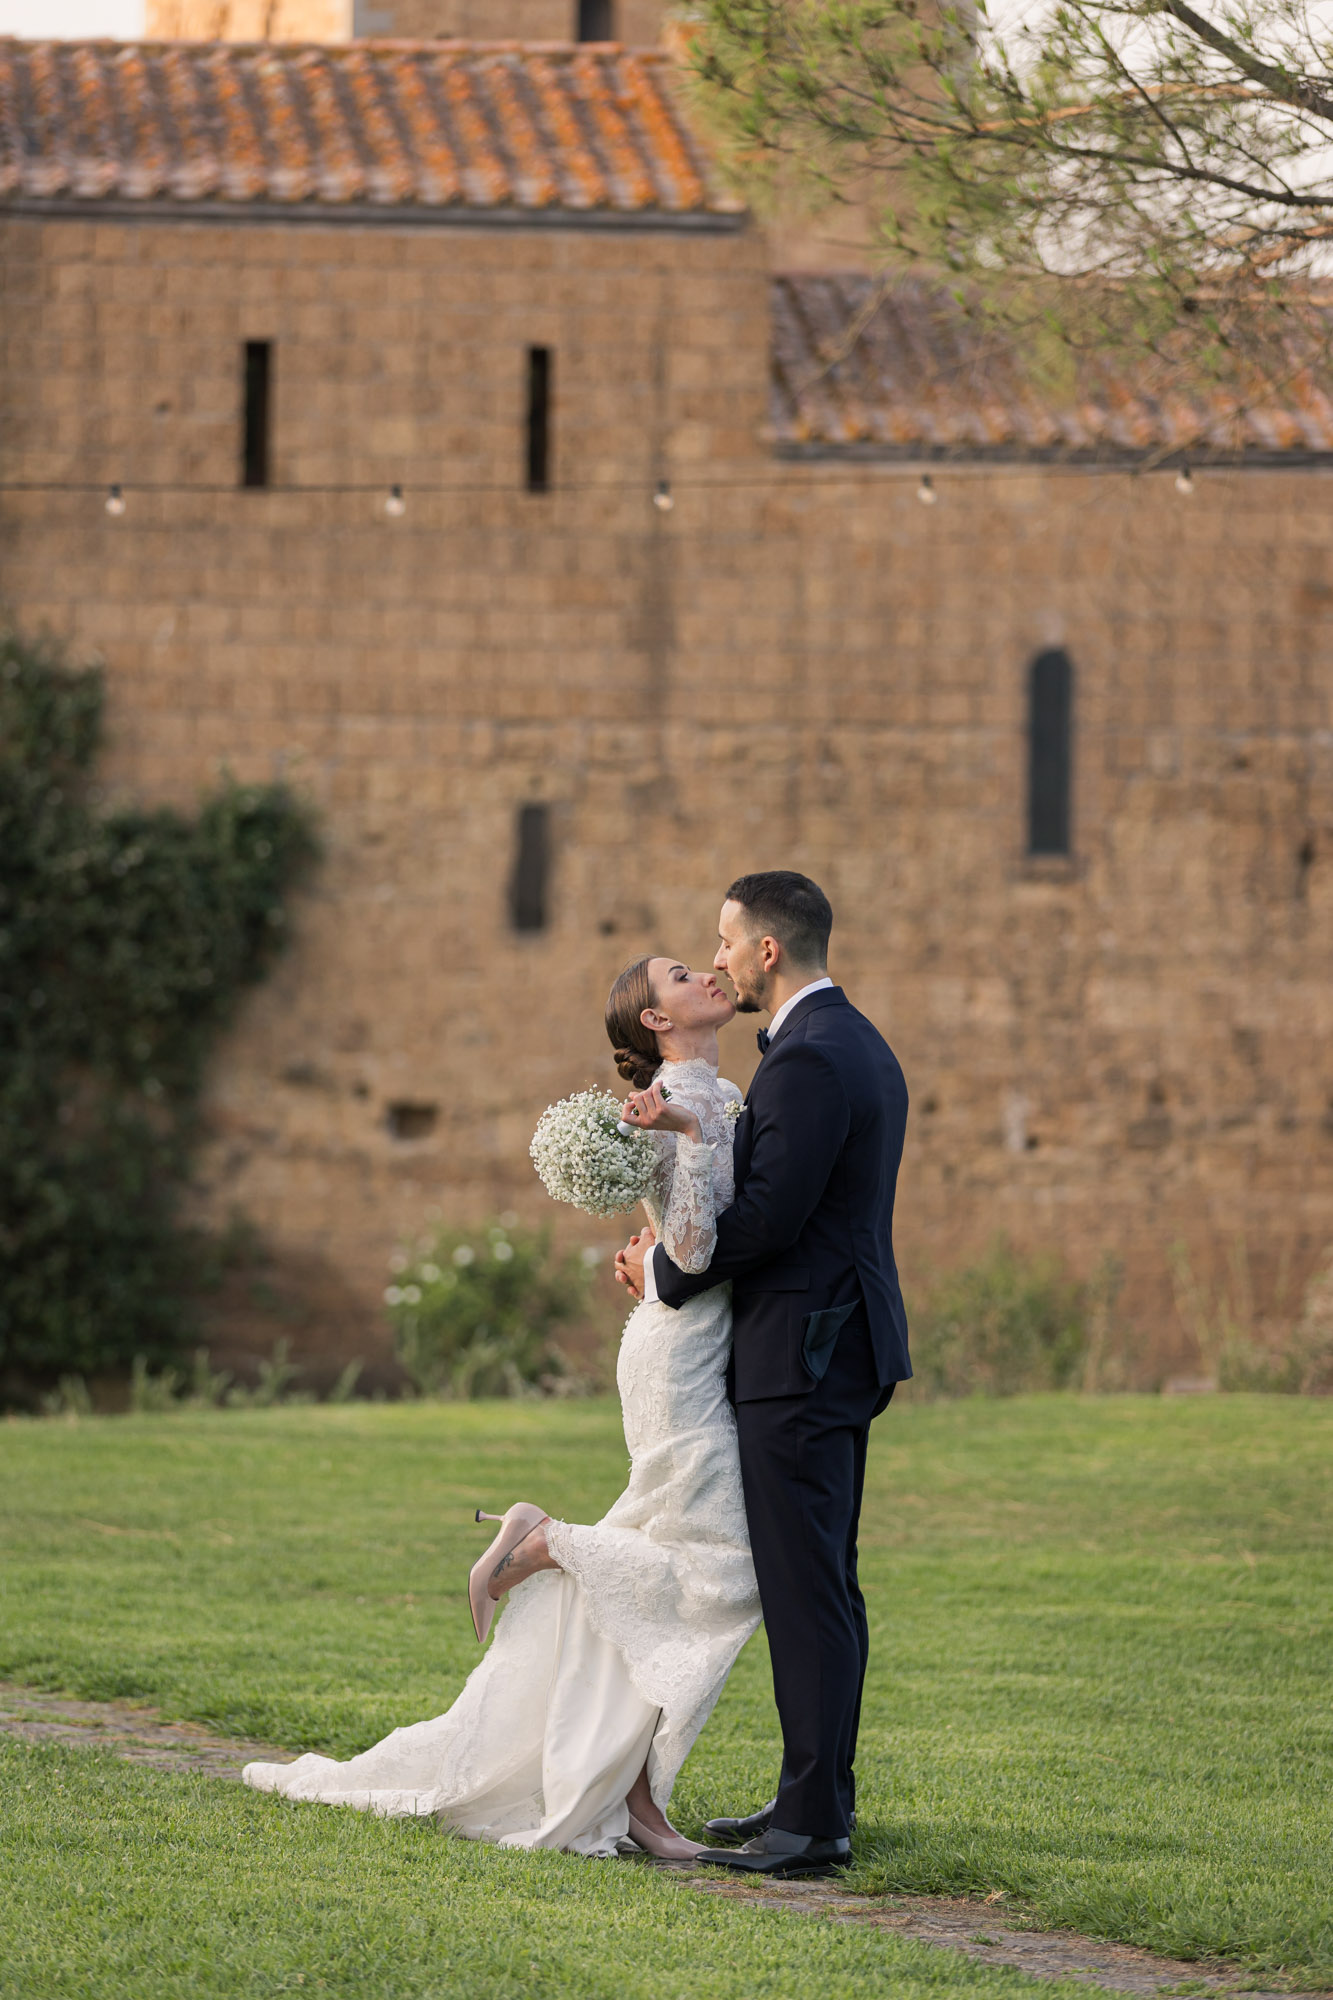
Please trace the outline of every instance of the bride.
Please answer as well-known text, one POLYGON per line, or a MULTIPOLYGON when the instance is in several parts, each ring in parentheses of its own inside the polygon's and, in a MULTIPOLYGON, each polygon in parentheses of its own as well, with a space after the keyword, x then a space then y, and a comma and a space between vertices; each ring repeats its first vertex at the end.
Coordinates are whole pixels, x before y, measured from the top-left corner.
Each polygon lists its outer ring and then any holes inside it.
MULTIPOLYGON (((434 1815, 459 1834, 516 1848, 555 1848, 587 1856, 612 1856, 627 1840, 664 1859, 690 1859, 701 1850, 672 1829, 666 1814, 676 1776, 760 1615, 743 1502, 733 1413, 724 1382, 731 1341, 730 1286, 700 1292, 681 1309, 641 1302, 625 1325, 616 1373, 631 1464, 629 1485, 600 1523, 563 1523, 526 1502, 511 1507, 469 1581, 474 1623, 483 1641, 501 1597, 509 1598, 494 1641, 451 1708, 441 1717, 401 1728, 346 1764, 310 1753, 289 1764, 251 1763, 242 1775, 256 1789, 395 1815, 434 1815)), ((736 1011, 716 980, 663 956, 632 962, 610 990, 605 1017, 618 1071, 634 1087, 623 1115, 657 1136, 657 1180, 645 1203, 655 1233, 682 1270, 705 1271, 713 1251, 715 1217, 733 1199, 732 1136, 740 1093, 717 1076, 717 1031, 736 1011)))

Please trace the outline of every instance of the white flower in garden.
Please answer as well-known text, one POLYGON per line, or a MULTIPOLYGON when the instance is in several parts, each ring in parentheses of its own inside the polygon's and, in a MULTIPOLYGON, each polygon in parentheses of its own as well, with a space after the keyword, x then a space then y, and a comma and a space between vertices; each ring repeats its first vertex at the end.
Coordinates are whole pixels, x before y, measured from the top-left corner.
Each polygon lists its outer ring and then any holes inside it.
POLYGON ((422 1293, 418 1285, 410 1284, 402 1289, 401 1295, 403 1302, 414 1305, 421 1302, 422 1293))
POLYGON ((392 1272, 399 1273, 406 1269, 409 1261, 406 1252, 397 1249, 389 1258, 389 1267, 392 1272))
POLYGON ((402 1303, 404 1295, 399 1287, 390 1285, 384 1292, 384 1301, 392 1307, 402 1303))
POLYGON ((659 1156, 651 1135, 645 1132, 619 1133, 620 1105, 608 1091, 586 1090, 549 1107, 540 1120, 529 1150, 544 1187, 551 1196, 598 1217, 610 1217, 631 1210, 650 1188, 659 1156))
POLYGON ((464 1267, 471 1265, 475 1260, 476 1253, 472 1247, 466 1244, 462 1244, 457 1247, 453 1253, 453 1261, 457 1266, 464 1267))
POLYGON ((432 1262, 424 1262, 420 1268, 419 1275, 424 1282, 432 1284, 437 1283, 442 1275, 440 1267, 432 1262))
POLYGON ((507 1262, 513 1258, 514 1252, 512 1245, 503 1239, 493 1242, 493 1256, 496 1261, 507 1262))

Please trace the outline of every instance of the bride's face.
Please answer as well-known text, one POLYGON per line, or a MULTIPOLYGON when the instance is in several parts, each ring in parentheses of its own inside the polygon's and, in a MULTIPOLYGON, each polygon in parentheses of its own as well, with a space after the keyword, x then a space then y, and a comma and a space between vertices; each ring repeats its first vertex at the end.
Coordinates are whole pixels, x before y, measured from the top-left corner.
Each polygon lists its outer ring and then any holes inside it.
POLYGON ((656 1002, 651 1021, 645 1012, 645 1023, 660 1033, 663 1017, 676 1029, 718 1028, 732 1019, 737 1010, 712 971, 697 972, 682 963, 666 957, 654 957, 648 963, 648 977, 656 1002))

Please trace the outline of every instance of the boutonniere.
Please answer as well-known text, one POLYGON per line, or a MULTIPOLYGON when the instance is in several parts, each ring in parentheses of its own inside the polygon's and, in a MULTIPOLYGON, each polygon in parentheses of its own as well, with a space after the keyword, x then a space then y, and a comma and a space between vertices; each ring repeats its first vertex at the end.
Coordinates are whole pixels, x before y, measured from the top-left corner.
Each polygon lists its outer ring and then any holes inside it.
POLYGON ((725 1108, 725 1114, 728 1120, 734 1125, 740 1118, 745 1108, 741 1100, 729 1099, 725 1108))

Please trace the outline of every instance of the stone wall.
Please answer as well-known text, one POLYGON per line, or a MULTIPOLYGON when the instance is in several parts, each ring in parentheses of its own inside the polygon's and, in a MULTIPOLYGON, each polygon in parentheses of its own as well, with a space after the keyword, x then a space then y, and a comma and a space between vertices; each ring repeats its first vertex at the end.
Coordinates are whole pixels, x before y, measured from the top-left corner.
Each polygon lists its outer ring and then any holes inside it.
MULTIPOLYGON (((937 506, 920 506, 911 468, 773 461, 762 437, 767 340, 766 247, 757 235, 8 221, 0 231, 8 311, 0 399, 4 479, 125 484, 128 511, 112 520, 95 491, 4 492, 0 593, 27 625, 47 624, 108 661, 113 782, 139 796, 189 801, 225 767, 245 778, 287 773, 323 814, 326 860, 296 914, 294 948, 236 1025, 213 1078, 200 1202, 251 1214, 348 1344, 369 1350, 388 1251, 430 1216, 546 1215, 525 1146, 545 1102, 588 1081, 612 1081, 599 1016, 609 979, 641 949, 709 957, 720 891, 742 868, 795 865, 824 882, 837 910, 833 970, 899 1049, 914 1096, 898 1232, 908 1287, 1004 1230, 1088 1270, 1108 1251, 1127 1264, 1126 1310, 1163 1363, 1181 1348, 1165 1278, 1168 1245, 1187 1239, 1199 1265, 1243 1240, 1262 1290, 1333 1239, 1333 578, 1327 560, 1333 485, 1314 470, 1201 472, 1187 498, 1169 475, 1008 467, 936 469, 937 506), (1031 656, 1063 644, 1076 666, 1075 854, 1069 863, 1025 859, 1025 680, 1031 656), (236 491, 241 342, 275 341, 275 482, 328 492, 236 491), (518 808, 547 804, 554 843, 549 927, 516 935, 507 908, 518 808), (555 350, 555 492, 521 490, 525 359, 532 343, 555 350), (401 520, 382 507, 392 481, 407 489, 401 520), (665 475, 674 509, 650 504, 665 475)), ((753 1066, 752 1034, 741 1022, 726 1034, 723 1067, 744 1084, 753 1066)), ((559 1217, 570 1240, 614 1242, 618 1231, 559 1217)))

